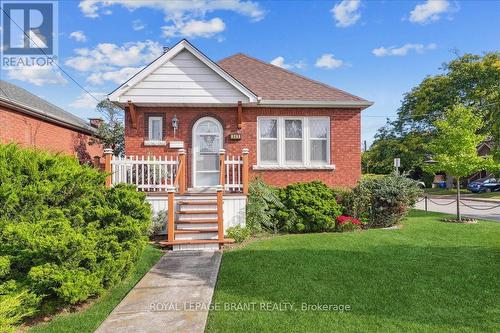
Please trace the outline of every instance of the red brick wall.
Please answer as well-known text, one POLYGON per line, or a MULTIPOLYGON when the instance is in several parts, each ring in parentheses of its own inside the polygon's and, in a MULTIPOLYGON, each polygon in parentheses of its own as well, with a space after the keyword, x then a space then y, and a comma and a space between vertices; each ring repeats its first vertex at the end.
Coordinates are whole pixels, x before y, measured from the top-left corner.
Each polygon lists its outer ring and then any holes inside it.
POLYGON ((55 152, 59 152, 74 155, 77 147, 81 147, 81 151, 86 154, 91 158, 95 156, 102 156, 102 148, 97 145, 88 145, 89 136, 70 129, 36 118, 20 113, 2 106, 0 106, 0 143, 6 143, 15 142, 25 147, 34 147, 55 152))
POLYGON ((191 186, 191 155, 192 127, 197 120, 204 116, 212 116, 220 121, 224 129, 224 147, 228 155, 241 155, 242 148, 249 148, 250 178, 260 175, 269 184, 283 186, 293 182, 320 180, 331 186, 354 186, 361 176, 360 119, 360 112, 347 109, 329 109, 313 108, 309 109, 289 108, 243 108, 243 121, 241 130, 237 130, 237 106, 233 108, 200 108, 142 107, 138 108, 137 130, 131 127, 131 121, 129 112, 125 112, 126 129, 125 134, 125 149, 127 155, 168 155, 177 152, 177 149, 170 149, 166 147, 148 147, 143 144, 146 135, 144 113, 160 113, 165 115, 167 128, 165 141, 183 140, 187 151, 188 171, 188 186, 191 186), (330 161, 336 166, 336 170, 298 170, 258 171, 251 169, 257 162, 257 116, 329 116, 331 120, 330 161), (171 125, 171 120, 175 114, 179 120, 179 128, 175 139, 171 125), (236 132, 241 134, 241 141, 234 141, 229 139, 229 135, 236 132))

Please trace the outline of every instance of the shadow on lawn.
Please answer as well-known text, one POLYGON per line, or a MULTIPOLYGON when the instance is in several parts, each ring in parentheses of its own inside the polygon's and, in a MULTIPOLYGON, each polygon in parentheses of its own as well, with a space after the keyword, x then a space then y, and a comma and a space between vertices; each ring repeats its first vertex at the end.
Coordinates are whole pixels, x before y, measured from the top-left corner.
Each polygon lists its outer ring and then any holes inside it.
MULTIPOLYGON (((498 300, 500 289, 498 278, 500 274, 500 252, 499 248, 472 246, 445 247, 390 244, 370 246, 346 244, 346 250, 334 249, 313 250, 304 243, 302 248, 285 248, 281 250, 247 249, 225 253, 217 285, 216 302, 286 302, 316 304, 349 304, 352 309, 351 314, 367 315, 415 324, 430 325, 444 325, 456 328, 492 328, 499 317, 500 306, 498 300)), ((316 245, 322 241, 318 237, 316 245)))

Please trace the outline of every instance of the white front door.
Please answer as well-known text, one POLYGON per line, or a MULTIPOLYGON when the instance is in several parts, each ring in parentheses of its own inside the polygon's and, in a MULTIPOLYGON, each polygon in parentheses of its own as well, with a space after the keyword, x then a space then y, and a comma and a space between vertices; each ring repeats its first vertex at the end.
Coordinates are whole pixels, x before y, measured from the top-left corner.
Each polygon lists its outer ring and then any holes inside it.
POLYGON ((193 175, 193 187, 207 187, 219 185, 219 151, 223 145, 223 133, 221 124, 214 118, 210 117, 203 117, 196 122, 193 127, 193 161, 192 165, 193 175))

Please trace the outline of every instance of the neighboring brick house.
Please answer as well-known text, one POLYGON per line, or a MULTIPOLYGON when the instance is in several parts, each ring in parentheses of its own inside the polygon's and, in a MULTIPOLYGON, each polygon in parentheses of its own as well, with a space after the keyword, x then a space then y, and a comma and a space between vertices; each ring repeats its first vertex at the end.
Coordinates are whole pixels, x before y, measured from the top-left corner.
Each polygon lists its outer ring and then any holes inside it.
POLYGON ((83 162, 96 162, 102 155, 102 147, 98 145, 90 145, 89 140, 95 133, 96 129, 78 117, 72 114, 13 84, 0 80, 0 143, 7 143, 14 142, 26 147, 33 147, 59 153, 74 155, 83 162))
POLYGON ((354 186, 361 176, 361 121, 360 112, 373 104, 356 96, 243 54, 237 54, 215 63, 185 40, 177 44, 109 95, 109 100, 125 108, 125 155, 160 156, 176 152, 180 147, 187 150, 187 188, 210 186, 218 183, 218 166, 216 159, 220 148, 224 148, 229 155, 241 155, 243 148, 249 148, 250 178, 260 176, 269 184, 283 186, 293 182, 320 180, 331 186, 354 186), (172 121, 177 118, 178 127, 174 133, 172 121))

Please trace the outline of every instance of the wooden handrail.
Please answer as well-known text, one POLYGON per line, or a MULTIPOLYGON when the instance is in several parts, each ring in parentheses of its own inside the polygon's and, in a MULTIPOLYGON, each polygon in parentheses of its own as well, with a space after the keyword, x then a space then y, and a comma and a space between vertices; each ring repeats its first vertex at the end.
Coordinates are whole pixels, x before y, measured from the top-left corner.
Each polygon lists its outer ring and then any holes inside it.
POLYGON ((224 191, 222 186, 217 187, 217 213, 218 233, 218 239, 219 241, 223 241, 224 237, 224 233, 223 212, 223 195, 224 191))
POLYGON ((174 194, 175 190, 174 188, 168 190, 168 208, 167 229, 167 239, 170 243, 171 242, 175 239, 174 235, 175 229, 174 223, 175 215, 175 198, 174 194))

